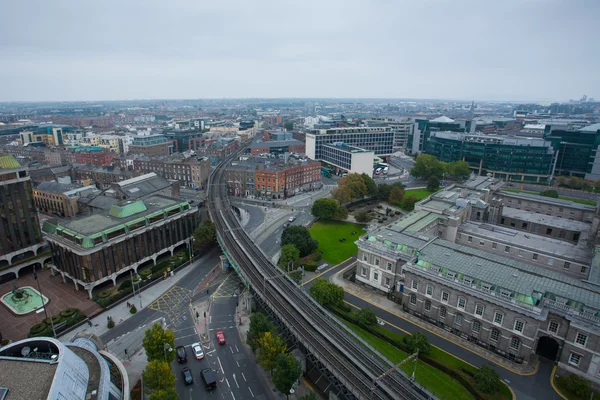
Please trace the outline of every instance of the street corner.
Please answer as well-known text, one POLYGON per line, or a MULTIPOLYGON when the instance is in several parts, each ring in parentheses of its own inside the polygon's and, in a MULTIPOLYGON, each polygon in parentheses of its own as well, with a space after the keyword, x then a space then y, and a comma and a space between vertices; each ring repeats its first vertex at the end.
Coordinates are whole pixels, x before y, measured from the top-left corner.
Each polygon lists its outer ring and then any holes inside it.
POLYGON ((215 291, 212 296, 213 299, 224 298, 230 298, 239 295, 242 291, 244 286, 243 283, 236 274, 230 273, 223 281, 218 287, 215 291))

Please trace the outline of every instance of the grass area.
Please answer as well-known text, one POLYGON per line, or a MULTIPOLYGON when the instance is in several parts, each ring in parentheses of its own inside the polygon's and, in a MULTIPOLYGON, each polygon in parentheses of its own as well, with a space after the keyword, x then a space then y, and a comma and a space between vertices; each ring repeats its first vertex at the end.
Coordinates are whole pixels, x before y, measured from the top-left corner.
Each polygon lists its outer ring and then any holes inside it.
POLYGON ((406 189, 405 192, 404 196, 412 195, 413 196, 419 201, 429 196, 436 192, 430 192, 429 190, 425 189, 406 189))
MULTIPOLYGON (((559 196, 559 199, 566 200, 581 204, 596 206, 597 203, 595 201, 583 199, 576 198, 564 196, 559 196)), ((539 193, 535 192, 522 190, 514 189, 502 189, 502 191, 517 193, 524 193, 528 194, 539 195, 539 193)))
MULTIPOLYGON (((589 397, 582 397, 566 389, 565 385, 563 381, 563 377, 559 377, 554 380, 555 385, 562 395, 566 397, 569 400, 589 400, 589 397)), ((600 392, 596 391, 593 391, 593 398, 597 398, 596 399, 600 398, 600 392)))
POLYGON ((334 265, 343 261, 356 254, 358 249, 354 242, 366 231, 358 224, 335 221, 317 221, 309 230, 312 238, 317 240, 319 244, 318 250, 322 252, 322 259, 326 262, 334 265), (340 238, 346 238, 344 242, 339 241, 340 238), (352 232, 357 232, 353 236, 352 232))
MULTIPOLYGON (((417 364, 415 375, 416 381, 440 399, 449 400, 473 399, 473 396, 459 383, 442 372, 420 361, 417 364)), ((360 337, 372 346, 391 362, 397 364, 406 358, 408 354, 386 342, 370 334, 359 327, 347 321, 342 321, 346 325, 360 337)), ((412 375, 414 363, 408 362, 400 368, 409 375, 412 375)))

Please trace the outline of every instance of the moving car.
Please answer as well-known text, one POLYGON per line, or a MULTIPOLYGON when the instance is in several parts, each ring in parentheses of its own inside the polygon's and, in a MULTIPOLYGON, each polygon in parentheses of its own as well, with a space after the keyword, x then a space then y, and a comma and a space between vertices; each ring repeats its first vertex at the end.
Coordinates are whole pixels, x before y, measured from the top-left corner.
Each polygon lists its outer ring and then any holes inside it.
POLYGON ((194 381, 193 376, 191 371, 188 367, 184 367, 181 371, 183 378, 184 382, 186 385, 193 384, 194 381))
POLYGON ((204 355, 203 349, 200 343, 194 343, 191 345, 195 358, 199 360, 203 358, 204 358, 205 354, 204 355))
POLYGON ((288 220, 290 223, 295 221, 296 219, 296 217, 294 216, 290 216, 288 220))
POLYGON ((205 384, 206 391, 207 390, 212 390, 212 389, 216 388, 217 384, 215 374, 213 370, 208 368, 201 371, 201 375, 205 384))
POLYGON ((225 344, 226 342, 226 340, 223 332, 221 331, 217 331, 216 334, 217 340, 219 345, 220 344, 225 344))
POLYGON ((187 361, 187 354, 185 348, 182 346, 178 346, 176 349, 177 359, 178 363, 186 363, 187 361))
POLYGON ((291 224, 290 223, 286 223, 283 225, 283 229, 284 229, 288 228, 291 224))

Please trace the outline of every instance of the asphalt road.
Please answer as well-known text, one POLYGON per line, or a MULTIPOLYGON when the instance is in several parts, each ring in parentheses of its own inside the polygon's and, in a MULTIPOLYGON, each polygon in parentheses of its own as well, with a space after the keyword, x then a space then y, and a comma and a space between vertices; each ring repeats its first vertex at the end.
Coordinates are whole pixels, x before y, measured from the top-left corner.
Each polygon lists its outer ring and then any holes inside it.
POLYGON ((236 400, 251 399, 257 397, 266 399, 266 393, 256 374, 256 367, 249 357, 242 343, 235 322, 236 314, 237 297, 218 298, 212 303, 209 319, 210 344, 205 347, 205 358, 197 361, 193 356, 190 346, 193 342, 185 339, 188 332, 185 328, 177 328, 176 333, 181 332, 182 336, 177 337, 175 344, 185 346, 188 356, 188 361, 184 364, 180 364, 175 360, 172 365, 177 377, 176 388, 180 399, 205 398, 236 400), (217 388, 210 392, 205 389, 200 373, 204 368, 210 368, 216 371, 217 381, 217 388), (191 369, 194 379, 194 383, 190 385, 185 385, 181 372, 184 365, 191 369), (226 339, 226 344, 220 345, 216 342, 216 331, 223 331, 226 339))

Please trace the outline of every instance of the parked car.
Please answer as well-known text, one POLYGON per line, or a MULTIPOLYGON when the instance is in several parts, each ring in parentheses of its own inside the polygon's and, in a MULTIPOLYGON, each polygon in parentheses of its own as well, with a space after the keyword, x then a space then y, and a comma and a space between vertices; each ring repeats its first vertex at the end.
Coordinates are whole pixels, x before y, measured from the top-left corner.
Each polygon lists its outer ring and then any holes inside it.
POLYGON ((195 358, 199 360, 203 358, 204 358, 205 355, 202 347, 200 343, 194 343, 191 345, 195 358))
POLYGON ((294 216, 290 216, 288 220, 290 223, 295 221, 296 219, 296 217, 294 216))
POLYGON ((187 361, 187 354, 185 348, 182 346, 177 346, 176 349, 177 359, 178 363, 186 363, 187 361))
POLYGON ((191 371, 188 367, 184 367, 181 371, 183 378, 184 382, 186 385, 193 384, 194 381, 193 376, 191 371))
POLYGON ((208 368, 201 371, 201 375, 205 384, 205 388, 210 391, 211 390, 217 387, 215 372, 211 369, 208 368))
POLYGON ((223 332, 221 331, 217 331, 216 334, 217 340, 219 345, 220 344, 225 344, 226 342, 225 336, 223 332))

